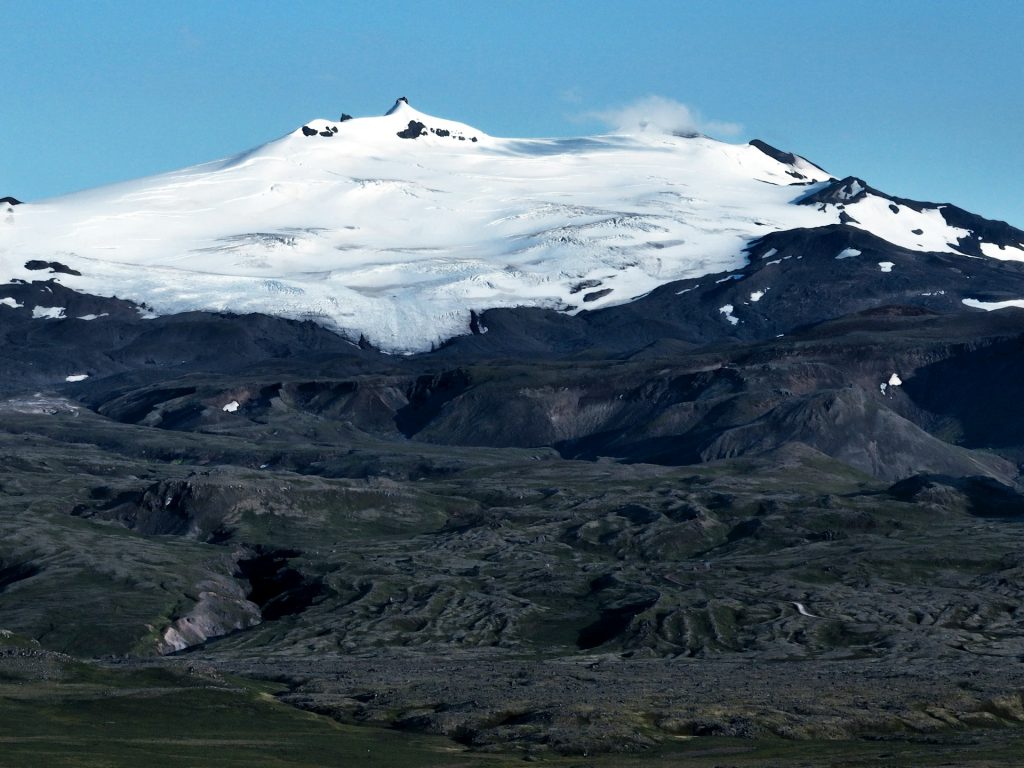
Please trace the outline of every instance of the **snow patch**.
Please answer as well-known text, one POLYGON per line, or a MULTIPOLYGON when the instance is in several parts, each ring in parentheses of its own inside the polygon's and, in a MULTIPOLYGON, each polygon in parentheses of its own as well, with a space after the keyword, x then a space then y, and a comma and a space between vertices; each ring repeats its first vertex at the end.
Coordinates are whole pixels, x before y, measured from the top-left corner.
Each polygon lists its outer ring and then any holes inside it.
POLYGON ((762 255, 761 259, 768 259, 777 254, 778 250, 776 248, 772 248, 762 255))
POLYGON ((758 302, 765 294, 771 288, 765 288, 765 289, 752 292, 749 297, 751 302, 758 302))
POLYGON ((891 243, 911 250, 953 253, 961 253, 956 244, 971 233, 966 229, 950 226, 942 215, 941 207, 929 208, 918 211, 906 206, 898 206, 900 214, 894 217, 891 209, 892 201, 869 192, 859 199, 846 205, 845 212, 856 220, 849 225, 869 232, 891 243), (921 234, 915 234, 913 230, 921 230, 921 234))
POLYGON ((894 262, 884 261, 882 262, 878 262, 881 272, 886 273, 891 273, 895 265, 894 262))
POLYGON ((987 242, 983 242, 979 244, 982 253, 986 256, 1000 260, 1024 261, 1024 248, 1015 246, 1004 245, 999 245, 987 242))
POLYGON ((792 603, 797 610, 800 615, 803 616, 813 618, 823 618, 809 612, 804 605, 800 602, 793 601, 792 603))
POLYGON ((733 313, 735 307, 731 304, 726 304, 719 308, 719 312, 723 315, 728 322, 733 325, 738 325, 739 320, 733 313))
POLYGON ((79 317, 76 319, 87 321, 92 321, 100 318, 109 316, 109 313, 105 312, 100 314, 87 314, 79 317))
POLYGON ((1017 299, 995 302, 985 302, 974 299, 966 298, 968 299, 962 299, 962 303, 967 306, 988 311, 993 311, 1005 308, 1012 307, 1024 308, 1024 299, 1017 299))
POLYGON ((850 184, 843 187, 838 191, 836 197, 841 200, 849 200, 855 197, 865 190, 864 185, 859 180, 853 179, 850 184))
POLYGON ((4 306, 9 307, 13 309, 23 308, 24 304, 18 302, 14 299, 10 297, 6 297, 1 299, 0 300, 0 306, 4 306))
POLYGON ((65 307, 50 307, 36 306, 33 308, 32 317, 35 319, 63 319, 65 316, 65 307))
POLYGON ((232 413, 236 412, 240 406, 239 402, 237 400, 233 400, 222 407, 222 412, 232 413))
POLYGON ((846 248, 838 254, 835 258, 839 260, 856 257, 861 255, 863 253, 859 250, 854 248, 846 248))
POLYGON ((889 386, 895 387, 897 386, 901 386, 903 382, 900 378, 897 373, 893 372, 891 376, 888 381, 889 386))
POLYGON ((66 376, 65 381, 71 383, 79 382, 83 381, 88 378, 89 378, 89 374, 73 374, 66 376))

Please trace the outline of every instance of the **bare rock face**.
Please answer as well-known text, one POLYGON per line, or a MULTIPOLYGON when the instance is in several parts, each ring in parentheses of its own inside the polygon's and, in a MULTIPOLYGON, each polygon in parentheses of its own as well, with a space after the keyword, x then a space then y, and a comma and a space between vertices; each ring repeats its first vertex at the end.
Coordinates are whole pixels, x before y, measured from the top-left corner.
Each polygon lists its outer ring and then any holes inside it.
POLYGON ((197 585, 198 600, 189 612, 177 619, 164 629, 157 644, 157 651, 164 656, 202 643, 211 638, 256 626, 262 622, 260 607, 246 599, 245 590, 234 579, 213 577, 197 585))
POLYGON ((1009 482, 1017 473, 1013 464, 996 456, 973 452, 943 442, 877 402, 860 389, 850 387, 835 391, 819 393, 776 409, 757 421, 721 433, 703 453, 703 459, 709 460, 770 450, 789 443, 802 442, 878 478, 896 480, 920 471, 983 474, 1009 482))

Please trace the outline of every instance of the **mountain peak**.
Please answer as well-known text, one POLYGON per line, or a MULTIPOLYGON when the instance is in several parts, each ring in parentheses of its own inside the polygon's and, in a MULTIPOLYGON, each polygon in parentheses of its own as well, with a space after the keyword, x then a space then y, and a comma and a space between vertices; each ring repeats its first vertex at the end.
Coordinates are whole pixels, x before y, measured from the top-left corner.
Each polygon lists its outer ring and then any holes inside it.
POLYGON ((384 115, 389 115, 397 114, 405 110, 412 110, 407 97, 402 96, 395 100, 394 104, 384 115))
POLYGON ((292 135, 301 135, 309 138, 338 136, 344 140, 375 144, 382 141, 389 142, 395 138, 404 139, 428 138, 427 144, 450 145, 453 141, 474 144, 487 135, 469 125, 423 113, 411 106, 407 97, 401 95, 384 115, 359 118, 344 114, 339 121, 319 119, 313 120, 297 129, 292 135))
MULTIPOLYGON (((285 136, 231 158, 24 207, 3 206, 0 216, 0 281, 39 279, 39 270, 61 264, 60 281, 68 288, 148 302, 158 314, 201 309, 265 313, 317 321, 391 352, 422 351, 472 329, 472 311, 528 306, 578 313, 631 302, 669 282, 732 272, 712 284, 720 295, 748 261, 749 246, 773 232, 803 232, 839 224, 859 227, 904 250, 989 256, 1024 261, 1024 234, 958 214, 956 209, 883 196, 852 177, 839 182, 798 155, 759 142, 751 146, 662 135, 535 139, 492 137, 466 124, 421 113, 401 96, 387 114, 335 121, 316 119, 285 136), (75 233, 72 253, 66 233, 75 233)), ((778 293, 761 302, 766 285, 713 306, 711 321, 751 325, 778 293)), ((884 253, 873 263, 899 263, 898 254, 884 253)), ((764 248, 765 267, 778 266, 789 254, 771 259, 764 248)), ((41 304, 40 319, 59 308, 41 304)), ((828 260, 852 247, 843 243, 828 260)))

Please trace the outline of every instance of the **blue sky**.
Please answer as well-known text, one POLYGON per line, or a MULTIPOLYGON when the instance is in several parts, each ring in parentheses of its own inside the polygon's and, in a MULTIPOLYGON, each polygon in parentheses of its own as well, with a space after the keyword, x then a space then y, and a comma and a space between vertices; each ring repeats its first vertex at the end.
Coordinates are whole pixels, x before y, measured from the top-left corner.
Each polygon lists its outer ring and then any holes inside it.
POLYGON ((685 104, 710 134, 736 142, 756 137, 806 156, 838 176, 855 174, 891 194, 959 205, 1024 228, 1024 50, 1024 4, 1018 0, 850 2, 649 0, 645 2, 448 0, 437 2, 189 1, 39 0, 6 5, 0 23, 4 73, 0 83, 0 194, 31 200, 228 156, 286 133, 311 118, 380 114, 401 94, 425 112, 467 122, 491 134, 513 136, 577 135, 608 130, 602 119, 647 96, 685 104))

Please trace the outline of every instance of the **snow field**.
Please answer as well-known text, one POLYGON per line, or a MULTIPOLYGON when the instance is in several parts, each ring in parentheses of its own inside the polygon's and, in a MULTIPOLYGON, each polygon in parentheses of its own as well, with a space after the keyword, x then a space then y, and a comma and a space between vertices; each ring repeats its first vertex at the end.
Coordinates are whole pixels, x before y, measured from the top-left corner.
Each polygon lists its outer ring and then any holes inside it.
MULTIPOLYGON (((771 232, 838 223, 839 210, 793 204, 831 177, 802 159, 796 168, 813 183, 794 186, 791 167, 750 146, 648 133, 567 139, 492 138, 468 125, 432 117, 399 102, 386 116, 333 122, 317 119, 283 137, 232 158, 44 201, 19 205, 0 232, 0 281, 40 279, 23 265, 30 259, 55 260, 83 274, 55 277, 71 289, 147 303, 146 317, 191 310, 255 312, 313 320, 394 353, 419 352, 469 330, 470 310, 534 305, 572 312, 628 302, 667 282, 734 270, 745 264, 748 243, 771 232), (584 305, 583 294, 609 290, 584 305), (597 287, 580 292, 582 282, 597 287)), ((883 199, 868 194, 844 207, 864 227, 896 244, 923 249, 946 249, 958 233, 945 225, 938 210, 892 213, 883 199), (925 235, 907 234, 919 226, 925 235)), ((63 318, 63 308, 37 306, 34 318, 63 318)), ((0 305, 15 308, 13 299, 0 299, 0 305)))

